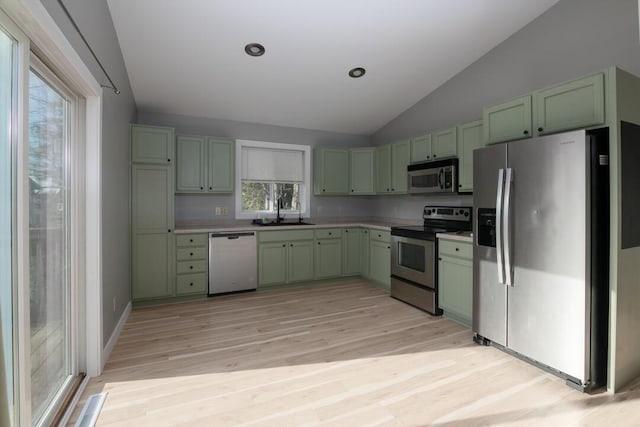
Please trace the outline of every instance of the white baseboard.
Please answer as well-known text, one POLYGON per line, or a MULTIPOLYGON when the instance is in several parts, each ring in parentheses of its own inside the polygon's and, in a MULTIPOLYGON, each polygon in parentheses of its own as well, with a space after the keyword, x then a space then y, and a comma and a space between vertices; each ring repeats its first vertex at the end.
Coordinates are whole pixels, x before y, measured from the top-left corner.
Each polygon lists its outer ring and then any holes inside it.
POLYGON ((130 301, 126 306, 122 315, 108 341, 103 350, 102 359, 102 371, 114 347, 129 316, 132 309, 132 305, 130 301))

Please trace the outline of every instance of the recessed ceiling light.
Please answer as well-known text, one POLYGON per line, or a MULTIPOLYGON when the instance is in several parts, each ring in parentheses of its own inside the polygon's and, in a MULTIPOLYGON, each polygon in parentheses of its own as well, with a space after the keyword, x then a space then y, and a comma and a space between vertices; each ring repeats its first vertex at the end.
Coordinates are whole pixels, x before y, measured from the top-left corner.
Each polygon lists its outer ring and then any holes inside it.
POLYGON ((351 69, 348 73, 350 77, 355 78, 359 78, 363 76, 366 72, 367 71, 363 68, 361 67, 357 67, 352 69, 351 69))
POLYGON ((245 46, 245 51, 248 55, 256 57, 258 56, 262 56, 265 52, 265 50, 264 46, 258 43, 250 43, 245 46))

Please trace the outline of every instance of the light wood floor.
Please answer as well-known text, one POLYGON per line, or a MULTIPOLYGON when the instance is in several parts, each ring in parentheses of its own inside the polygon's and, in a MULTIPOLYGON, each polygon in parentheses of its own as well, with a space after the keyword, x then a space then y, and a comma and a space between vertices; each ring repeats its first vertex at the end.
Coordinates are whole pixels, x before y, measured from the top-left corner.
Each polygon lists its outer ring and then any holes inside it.
POLYGON ((134 310, 101 376, 91 380, 72 419, 74 423, 88 395, 107 390, 109 394, 97 424, 102 426, 424 426, 546 425, 553 426, 595 425, 616 426, 640 426, 640 381, 615 396, 605 393, 589 396, 571 389, 559 379, 498 350, 473 344, 471 331, 442 317, 433 317, 389 297, 384 291, 361 281, 236 295, 196 302, 134 310))

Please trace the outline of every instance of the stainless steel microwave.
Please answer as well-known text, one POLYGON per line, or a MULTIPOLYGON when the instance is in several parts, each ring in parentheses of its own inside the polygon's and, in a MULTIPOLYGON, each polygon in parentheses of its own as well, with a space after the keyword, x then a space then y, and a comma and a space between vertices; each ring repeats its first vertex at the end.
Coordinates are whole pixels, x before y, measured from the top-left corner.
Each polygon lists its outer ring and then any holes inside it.
POLYGON ((457 172, 458 168, 458 158, 452 158, 435 161, 408 164, 408 191, 412 194, 456 193, 458 185, 457 182, 458 176, 457 172))

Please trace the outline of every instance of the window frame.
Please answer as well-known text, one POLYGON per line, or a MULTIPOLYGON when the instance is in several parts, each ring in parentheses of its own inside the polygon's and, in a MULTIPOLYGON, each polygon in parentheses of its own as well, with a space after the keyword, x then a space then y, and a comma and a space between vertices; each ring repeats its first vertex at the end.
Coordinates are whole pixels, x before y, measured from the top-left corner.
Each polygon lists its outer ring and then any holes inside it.
MULTIPOLYGON (((235 182, 235 219, 255 219, 258 214, 260 217, 275 218, 276 213, 272 211, 244 211, 242 208, 242 148, 247 147, 278 150, 303 151, 303 179, 300 200, 301 208, 299 212, 301 217, 308 218, 310 214, 311 178, 311 146, 307 145, 270 142, 266 141, 248 140, 237 139, 235 144, 236 150, 235 161, 236 165, 235 182)), ((284 211, 289 213, 293 211, 284 211)))

